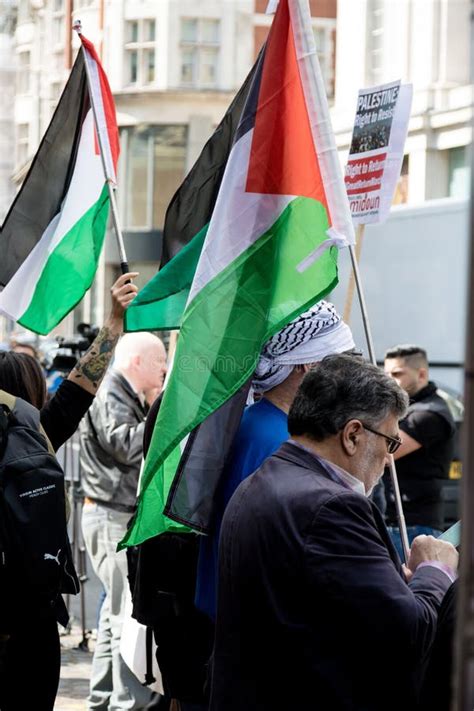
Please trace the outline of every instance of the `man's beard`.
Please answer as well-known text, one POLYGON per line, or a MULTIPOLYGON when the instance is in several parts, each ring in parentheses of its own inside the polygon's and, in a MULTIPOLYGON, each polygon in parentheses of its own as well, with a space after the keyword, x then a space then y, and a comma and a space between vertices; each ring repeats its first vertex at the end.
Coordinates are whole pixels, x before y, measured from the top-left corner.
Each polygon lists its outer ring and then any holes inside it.
POLYGON ((383 476, 384 472, 383 470, 382 472, 378 477, 375 482, 366 493, 366 497, 369 498, 372 494, 377 485, 379 484, 383 476))
POLYGON ((380 481, 384 473, 384 469, 382 469, 381 473, 377 475, 372 475, 373 468, 372 461, 375 457, 374 456, 374 452, 377 448, 377 442, 373 441, 372 443, 368 445, 366 458, 364 470, 361 472, 363 476, 363 481, 365 482, 369 480, 373 482, 368 490, 367 490, 364 482, 364 487, 366 490, 366 497, 370 496, 377 485, 380 481))

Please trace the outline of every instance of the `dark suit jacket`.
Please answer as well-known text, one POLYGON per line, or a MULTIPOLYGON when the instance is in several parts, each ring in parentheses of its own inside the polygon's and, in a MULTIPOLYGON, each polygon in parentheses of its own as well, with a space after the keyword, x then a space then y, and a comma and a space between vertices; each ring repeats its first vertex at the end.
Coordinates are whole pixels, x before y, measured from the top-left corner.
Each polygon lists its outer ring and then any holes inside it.
POLYGON ((434 638, 438 608, 451 581, 437 568, 424 567, 415 574, 409 586, 404 581, 399 560, 377 508, 363 496, 332 480, 323 465, 307 451, 287 442, 257 472, 240 485, 226 509, 221 535, 218 604, 210 711, 299 711, 310 709, 325 711, 408 711, 416 707, 421 670, 434 638))

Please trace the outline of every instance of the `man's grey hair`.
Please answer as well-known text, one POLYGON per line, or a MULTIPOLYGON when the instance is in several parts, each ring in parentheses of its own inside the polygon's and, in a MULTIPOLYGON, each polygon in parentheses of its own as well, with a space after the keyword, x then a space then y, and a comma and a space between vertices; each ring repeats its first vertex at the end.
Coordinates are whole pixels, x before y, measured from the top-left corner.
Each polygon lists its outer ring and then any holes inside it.
POLYGON ((342 354, 327 357, 306 375, 299 388, 289 413, 288 424, 290 435, 306 435, 318 441, 340 432, 348 421, 356 419, 375 429, 390 415, 400 418, 405 415, 408 404, 408 396, 396 382, 375 366, 357 357, 342 354))

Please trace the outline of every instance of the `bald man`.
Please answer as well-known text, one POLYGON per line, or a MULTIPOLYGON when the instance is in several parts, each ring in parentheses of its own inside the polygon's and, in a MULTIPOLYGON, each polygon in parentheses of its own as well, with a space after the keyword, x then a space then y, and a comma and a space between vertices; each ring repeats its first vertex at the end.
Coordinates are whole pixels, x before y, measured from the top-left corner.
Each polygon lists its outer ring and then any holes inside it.
POLYGON ((166 351, 160 339, 148 333, 125 334, 117 344, 113 367, 101 386, 94 403, 81 425, 81 460, 82 484, 85 495, 82 519, 83 538, 95 571, 104 586, 106 596, 101 609, 97 641, 93 659, 88 710, 112 711, 145 708, 151 699, 151 694, 130 671, 120 655, 120 640, 125 608, 127 577, 127 566, 125 552, 116 553, 117 544, 125 534, 127 525, 135 506, 142 451, 144 424, 148 408, 162 389, 166 370, 166 351))

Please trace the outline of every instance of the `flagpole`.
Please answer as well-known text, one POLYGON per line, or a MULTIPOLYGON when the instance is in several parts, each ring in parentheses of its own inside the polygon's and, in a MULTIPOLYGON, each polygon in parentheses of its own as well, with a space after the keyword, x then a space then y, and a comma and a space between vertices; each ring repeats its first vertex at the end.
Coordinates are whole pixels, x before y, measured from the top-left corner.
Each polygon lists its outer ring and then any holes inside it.
MULTIPOLYGON (((367 309, 356 252, 353 245, 349 245, 349 249, 352 265, 354 279, 359 301, 368 350, 370 360, 375 366, 377 364, 367 309)), ((389 469, 394 496, 397 519, 405 561, 406 563, 409 558, 409 542, 397 474, 393 455, 391 455, 389 469)))
MULTIPOLYGON (((115 176, 110 176, 105 159, 105 152, 98 120, 97 111, 93 95, 91 77, 84 46, 82 45, 86 75, 89 89, 89 96, 95 124, 104 175, 108 190, 110 202, 112 218, 118 248, 120 264, 122 274, 129 272, 129 267, 119 217, 115 191, 116 187, 115 176)), ((82 28, 80 20, 74 22, 73 28, 80 37, 82 34, 82 28)))
MULTIPOLYGON (((354 274, 352 270, 350 275, 343 315, 343 319, 345 323, 350 324, 353 301, 355 284, 354 274)), ((365 232, 365 224, 362 223, 357 226, 356 233, 355 255, 358 264, 359 263, 365 232)))

